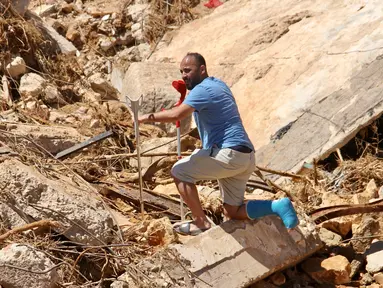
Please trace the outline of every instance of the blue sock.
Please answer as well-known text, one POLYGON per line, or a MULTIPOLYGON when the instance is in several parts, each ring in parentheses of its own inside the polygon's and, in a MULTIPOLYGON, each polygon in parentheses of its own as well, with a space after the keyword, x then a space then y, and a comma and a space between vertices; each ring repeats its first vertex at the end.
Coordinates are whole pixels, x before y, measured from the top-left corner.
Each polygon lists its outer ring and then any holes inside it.
POLYGON ((281 198, 283 199, 273 201, 269 200, 258 200, 248 201, 246 205, 246 213, 250 219, 254 219, 262 217, 268 215, 276 215, 280 217, 284 224, 286 228, 290 229, 296 227, 299 221, 297 215, 293 206, 289 198, 281 198))

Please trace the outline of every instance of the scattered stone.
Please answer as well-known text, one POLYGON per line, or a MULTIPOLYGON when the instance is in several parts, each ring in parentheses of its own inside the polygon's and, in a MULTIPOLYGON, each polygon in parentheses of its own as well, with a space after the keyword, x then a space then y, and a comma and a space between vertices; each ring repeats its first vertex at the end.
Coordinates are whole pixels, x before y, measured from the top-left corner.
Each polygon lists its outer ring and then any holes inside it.
POLYGON ((366 287, 369 288, 382 288, 382 286, 376 283, 374 283, 368 286, 366 287))
POLYGON ((102 100, 115 100, 119 99, 118 95, 118 91, 114 88, 110 82, 106 80, 104 76, 100 73, 97 73, 93 75, 88 79, 91 85, 91 88, 102 96, 102 100))
POLYGON ((113 288, 132 288, 139 287, 129 274, 129 273, 126 272, 119 276, 116 281, 113 282, 110 287, 113 288))
POLYGON ((25 74, 21 77, 19 91, 21 96, 25 98, 30 97, 36 98, 40 96, 43 92, 46 85, 47 81, 39 75, 35 73, 29 73, 25 74))
POLYGON ((25 108, 29 110, 33 110, 37 108, 38 104, 37 101, 28 101, 25 106, 25 108))
POLYGON ((99 128, 101 125, 101 121, 98 119, 92 119, 89 126, 91 128, 99 128))
POLYGON ((42 4, 33 9, 32 11, 37 14, 37 15, 41 17, 45 17, 49 16, 57 11, 57 8, 55 4, 42 4))
POLYGON ((383 260, 382 262, 383 256, 383 241, 374 240, 371 245, 369 249, 368 248, 365 254, 366 254, 366 260, 367 262, 366 269, 369 273, 373 274, 379 272, 383 270, 383 260))
POLYGON ((285 275, 281 272, 277 272, 270 276, 270 279, 273 284, 277 286, 280 286, 286 283, 286 279, 285 275))
POLYGON ((59 279, 59 276, 57 272, 57 268, 54 268, 54 263, 43 253, 34 248, 21 244, 13 243, 0 250, 0 285, 5 287, 20 288, 30 287, 37 288, 54 288, 59 279), (20 267, 26 270, 15 269, 4 265, 10 265, 20 267), (28 272, 28 270, 38 272, 34 273, 28 272))
POLYGON ((161 184, 156 186, 156 187, 152 190, 158 193, 173 197, 178 198, 179 198, 179 193, 177 188, 174 182, 170 184, 162 185, 161 184))
POLYGON ((23 58, 18 56, 13 59, 11 63, 9 63, 6 67, 7 73, 8 73, 10 77, 17 79, 20 76, 26 73, 27 70, 26 65, 26 64, 23 58))
POLYGON ((114 37, 109 37, 107 38, 101 38, 99 41, 99 45, 102 50, 106 52, 107 51, 116 45, 117 41, 118 40, 114 37))
MULTIPOLYGON (((2 187, 2 195, 11 195, 15 204, 9 207, 21 216, 27 215, 36 220, 45 219, 50 219, 60 222, 62 226, 62 233, 71 240, 79 243, 99 245, 106 243, 112 239, 112 234, 113 220, 110 215, 105 209, 101 201, 97 199, 95 195, 87 193, 84 186, 81 190, 72 184, 68 184, 68 179, 59 180, 53 181, 40 174, 34 167, 27 166, 15 159, 1 161, 0 178, 0 185, 2 187)), ((12 227, 15 227, 14 223, 10 223, 12 227)), ((3 196, 1 201, 6 202, 3 196)), ((11 219, 6 220, 11 222, 11 219)))
POLYGON ((375 179, 371 179, 367 185, 365 191, 361 193, 357 194, 355 194, 356 198, 356 202, 358 202, 354 204, 364 204, 369 203, 369 201, 377 197, 378 195, 378 188, 374 180, 375 179))
POLYGON ((339 245, 342 240, 342 237, 339 235, 324 228, 320 228, 319 232, 319 236, 320 238, 328 247, 335 246, 339 245))
POLYGON ((55 86, 51 85, 47 85, 44 90, 44 96, 43 98, 45 103, 49 104, 50 105, 63 105, 68 104, 64 99, 62 95, 55 86))
MULTIPOLYGON (((362 216, 362 221, 358 224, 353 224, 352 227, 353 237, 357 238, 360 237, 369 236, 373 235, 379 231, 379 221, 378 221, 367 214, 362 216)), ((361 238, 363 239, 351 240, 352 246, 353 246, 355 251, 362 253, 369 247, 373 238, 364 238, 366 239, 361 238)))
POLYGON ((177 241, 177 235, 174 231, 171 223, 170 222, 169 218, 165 217, 164 218, 156 219, 150 222, 145 233, 145 238, 149 239, 148 240, 148 243, 152 246, 156 246, 160 245, 162 246, 166 246, 173 242, 177 241))
POLYGON ((381 186, 378 192, 378 195, 379 199, 383 199, 383 186, 381 186))
POLYGON ((61 11, 66 14, 68 14, 72 12, 74 7, 73 8, 73 4, 65 3, 66 4, 62 4, 61 7, 61 11))
POLYGON ((373 276, 376 283, 381 284, 379 285, 383 285, 383 273, 381 272, 378 273, 373 276))
POLYGON ((302 265, 302 267, 306 273, 307 273, 314 279, 320 283, 336 284, 336 285, 349 283, 351 280, 350 278, 351 266, 348 260, 344 256, 338 255, 323 260, 319 258, 311 258, 305 261, 302 265))
POLYGON ((363 255, 361 254, 356 254, 354 259, 351 262, 351 269, 350 276, 351 280, 354 276, 358 275, 357 274, 362 268, 365 262, 365 259, 363 255))
POLYGON ((372 284, 370 283, 374 282, 374 279, 372 275, 368 273, 364 273, 366 274, 363 274, 361 281, 360 279, 360 284, 365 285, 372 284))
POLYGON ((327 221, 322 224, 322 227, 342 236, 342 238, 346 237, 349 232, 351 231, 353 220, 352 222, 353 217, 339 217, 339 218, 332 220, 327 221))

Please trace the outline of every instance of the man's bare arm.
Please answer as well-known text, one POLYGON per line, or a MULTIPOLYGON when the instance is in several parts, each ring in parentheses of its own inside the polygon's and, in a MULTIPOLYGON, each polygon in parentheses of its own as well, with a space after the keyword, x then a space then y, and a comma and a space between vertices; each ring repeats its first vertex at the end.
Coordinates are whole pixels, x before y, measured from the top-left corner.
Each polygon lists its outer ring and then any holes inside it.
POLYGON ((156 122, 176 122, 177 120, 181 120, 185 118, 193 113, 195 109, 192 107, 186 104, 181 104, 180 106, 167 110, 154 113, 146 114, 138 117, 138 119, 139 123, 156 122))

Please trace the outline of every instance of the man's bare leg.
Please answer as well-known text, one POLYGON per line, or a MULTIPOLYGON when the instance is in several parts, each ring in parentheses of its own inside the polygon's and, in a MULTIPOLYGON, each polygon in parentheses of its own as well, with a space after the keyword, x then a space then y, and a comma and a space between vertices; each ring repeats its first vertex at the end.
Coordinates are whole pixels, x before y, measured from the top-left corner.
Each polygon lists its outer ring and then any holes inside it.
MULTIPOLYGON (((198 192, 195 184, 190 183, 181 181, 174 177, 175 183, 180 194, 184 201, 191 211, 193 218, 193 223, 200 229, 206 229, 212 227, 206 216, 202 208, 201 203, 199 199, 198 192)), ((192 225, 190 230, 193 230, 192 225)))
POLYGON ((278 215, 284 223, 285 227, 289 229, 293 228, 298 225, 299 221, 295 210, 291 202, 288 198, 282 198, 282 199, 271 201, 273 200, 251 200, 246 203, 239 206, 234 206, 224 203, 224 213, 227 218, 232 219, 242 220, 249 219, 257 219, 267 215, 278 215))

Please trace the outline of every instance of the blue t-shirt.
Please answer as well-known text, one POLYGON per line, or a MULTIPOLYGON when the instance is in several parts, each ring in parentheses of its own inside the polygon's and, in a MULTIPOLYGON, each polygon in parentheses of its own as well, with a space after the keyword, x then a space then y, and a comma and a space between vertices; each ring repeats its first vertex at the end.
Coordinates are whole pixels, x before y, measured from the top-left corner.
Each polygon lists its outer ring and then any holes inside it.
POLYGON ((204 149, 209 149, 215 145, 220 148, 226 148, 238 145, 243 145, 255 150, 243 126, 235 100, 228 86, 222 81, 213 77, 209 77, 204 79, 201 83, 195 86, 190 92, 183 103, 192 107, 196 110, 193 114, 200 136, 204 149))

